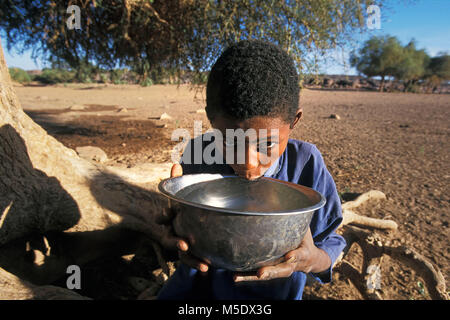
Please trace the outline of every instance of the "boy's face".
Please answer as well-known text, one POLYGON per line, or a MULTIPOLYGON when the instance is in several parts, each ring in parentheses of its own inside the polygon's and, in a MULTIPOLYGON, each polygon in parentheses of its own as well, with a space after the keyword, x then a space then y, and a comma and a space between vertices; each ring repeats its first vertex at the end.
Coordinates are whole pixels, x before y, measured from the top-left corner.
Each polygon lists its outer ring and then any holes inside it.
POLYGON ((249 180, 257 179, 263 175, 285 150, 288 142, 290 132, 303 114, 300 108, 293 123, 288 123, 280 117, 258 116, 245 120, 238 120, 220 116, 215 117, 211 122, 212 127, 222 132, 223 137, 223 147, 224 159, 227 159, 227 152, 233 152, 232 159, 232 163, 227 162, 233 169, 236 174, 249 180), (246 136, 245 139, 245 161, 242 162, 236 161, 238 156, 239 148, 231 142, 225 138, 227 129, 242 129, 245 133, 249 129, 253 129, 256 133, 256 139, 246 136))

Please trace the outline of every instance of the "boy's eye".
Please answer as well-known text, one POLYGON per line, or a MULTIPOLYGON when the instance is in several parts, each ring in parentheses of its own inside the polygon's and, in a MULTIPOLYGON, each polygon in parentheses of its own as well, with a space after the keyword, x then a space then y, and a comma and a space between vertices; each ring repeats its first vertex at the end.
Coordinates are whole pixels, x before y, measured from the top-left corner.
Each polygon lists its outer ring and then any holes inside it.
POLYGON ((272 148, 276 145, 275 144, 274 142, 264 142, 266 143, 259 144, 257 148, 258 151, 263 151, 264 149, 267 150, 272 148))
MULTIPOLYGON (((271 149, 272 148, 275 146, 275 142, 272 142, 269 141, 261 143, 260 144, 256 146, 258 152, 271 149)), ((223 142, 226 147, 231 148, 235 147, 237 146, 236 141, 228 141, 224 140, 223 142)))

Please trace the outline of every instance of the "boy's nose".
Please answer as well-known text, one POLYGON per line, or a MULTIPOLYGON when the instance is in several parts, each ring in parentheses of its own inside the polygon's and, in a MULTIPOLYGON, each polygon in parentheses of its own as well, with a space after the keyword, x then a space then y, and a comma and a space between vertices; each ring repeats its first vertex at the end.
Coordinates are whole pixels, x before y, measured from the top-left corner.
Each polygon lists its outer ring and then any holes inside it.
POLYGON ((244 167, 246 170, 250 170, 258 167, 259 165, 258 153, 254 148, 247 146, 246 145, 245 154, 245 162, 244 167))

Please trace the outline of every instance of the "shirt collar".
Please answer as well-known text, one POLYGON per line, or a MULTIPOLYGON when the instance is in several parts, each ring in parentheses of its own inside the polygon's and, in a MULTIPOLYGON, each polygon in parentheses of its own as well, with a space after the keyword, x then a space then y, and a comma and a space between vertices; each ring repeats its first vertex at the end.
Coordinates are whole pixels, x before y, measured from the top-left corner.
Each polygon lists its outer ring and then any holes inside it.
POLYGON ((280 168, 279 167, 280 157, 278 157, 272 165, 266 171, 263 176, 266 177, 270 177, 278 173, 280 168))

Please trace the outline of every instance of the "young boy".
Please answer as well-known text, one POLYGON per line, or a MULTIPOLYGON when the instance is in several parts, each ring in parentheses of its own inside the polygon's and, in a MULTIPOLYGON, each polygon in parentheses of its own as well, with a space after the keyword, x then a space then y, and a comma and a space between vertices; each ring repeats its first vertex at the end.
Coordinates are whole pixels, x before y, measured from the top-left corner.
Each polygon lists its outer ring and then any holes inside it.
MULTIPOLYGON (((181 165, 173 165, 172 176, 184 174, 205 173, 235 174, 252 180, 262 176, 270 177, 307 186, 323 194, 327 201, 326 205, 314 213, 309 230, 298 248, 285 254, 284 261, 277 265, 264 267, 253 273, 237 273, 226 270, 214 268, 190 255, 187 241, 173 237, 171 241, 177 243, 180 258, 182 262, 175 273, 162 289, 158 299, 301 299, 307 272, 322 283, 331 282, 331 267, 346 244, 344 239, 334 232, 342 220, 341 207, 335 184, 318 149, 310 143, 289 139, 289 135, 302 116, 302 110, 299 106, 299 94, 298 77, 295 66, 289 55, 276 46, 262 41, 251 40, 240 42, 228 48, 215 63, 209 75, 207 86, 207 115, 212 127, 223 133, 224 150, 230 150, 229 142, 225 138, 227 129, 257 130, 266 129, 268 135, 259 137, 257 143, 245 143, 245 161, 240 163, 236 161, 210 164, 194 163, 195 143, 192 139, 182 157, 181 165)), ((213 142, 209 139, 201 139, 202 148, 213 142)))

